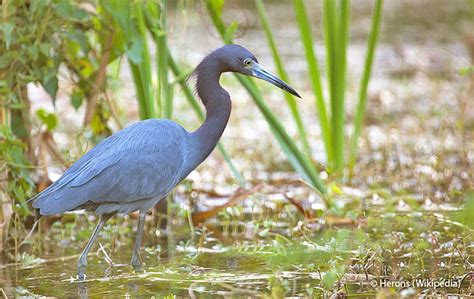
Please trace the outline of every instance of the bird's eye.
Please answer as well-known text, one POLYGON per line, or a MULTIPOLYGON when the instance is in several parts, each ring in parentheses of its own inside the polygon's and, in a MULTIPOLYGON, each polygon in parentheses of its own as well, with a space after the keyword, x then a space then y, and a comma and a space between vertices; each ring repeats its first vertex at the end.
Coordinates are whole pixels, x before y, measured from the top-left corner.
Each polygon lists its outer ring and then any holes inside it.
POLYGON ((244 62, 245 66, 248 67, 252 65, 253 63, 254 62, 250 59, 245 59, 244 62))

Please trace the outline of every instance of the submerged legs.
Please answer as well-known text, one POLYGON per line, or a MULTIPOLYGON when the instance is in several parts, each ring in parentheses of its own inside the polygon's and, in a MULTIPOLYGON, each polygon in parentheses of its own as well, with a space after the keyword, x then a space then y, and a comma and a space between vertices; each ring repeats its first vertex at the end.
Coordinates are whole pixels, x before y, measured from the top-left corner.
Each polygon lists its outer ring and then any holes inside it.
POLYGON ((93 244, 98 236, 99 231, 100 231, 103 226, 114 214, 102 214, 96 227, 86 246, 80 256, 78 262, 78 279, 82 281, 86 277, 85 273, 87 264, 87 256, 93 244))
POLYGON ((140 211, 138 222, 137 231, 134 247, 132 252, 131 263, 135 270, 136 271, 142 271, 142 266, 141 259, 139 254, 141 247, 143 235, 145 219, 146 215, 146 211, 140 211))
MULTIPOLYGON (((85 280, 86 274, 87 256, 101 229, 104 225, 114 214, 102 214, 97 225, 92 234, 86 246, 80 256, 78 262, 78 278, 80 281, 85 280)), ((136 271, 142 271, 142 266, 141 260, 139 254, 143 237, 145 219, 146 215, 146 211, 140 211, 138 223, 137 233, 134 246, 132 253, 131 263, 136 271)))

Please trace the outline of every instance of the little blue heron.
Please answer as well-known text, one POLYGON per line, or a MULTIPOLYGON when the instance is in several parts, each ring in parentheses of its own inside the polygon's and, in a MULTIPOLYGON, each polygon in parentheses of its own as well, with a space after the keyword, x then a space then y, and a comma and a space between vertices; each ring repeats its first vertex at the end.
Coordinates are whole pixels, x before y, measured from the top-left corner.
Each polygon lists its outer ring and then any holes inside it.
POLYGON ((138 122, 110 136, 98 144, 70 167, 57 181, 33 198, 33 206, 40 215, 51 215, 81 209, 93 211, 101 217, 78 261, 78 280, 84 280, 88 254, 100 230, 110 217, 118 213, 127 213, 139 210, 138 227, 131 262, 136 271, 142 269, 139 253, 142 241, 146 212, 162 199, 193 170, 206 159, 215 147, 227 124, 231 110, 231 100, 229 94, 220 86, 219 79, 223 72, 234 72, 263 79, 298 97, 298 93, 287 84, 261 67, 253 54, 240 45, 225 45, 213 51, 202 60, 194 71, 196 78, 196 90, 206 109, 206 120, 195 132, 188 132, 177 123, 164 119, 151 119, 138 122))

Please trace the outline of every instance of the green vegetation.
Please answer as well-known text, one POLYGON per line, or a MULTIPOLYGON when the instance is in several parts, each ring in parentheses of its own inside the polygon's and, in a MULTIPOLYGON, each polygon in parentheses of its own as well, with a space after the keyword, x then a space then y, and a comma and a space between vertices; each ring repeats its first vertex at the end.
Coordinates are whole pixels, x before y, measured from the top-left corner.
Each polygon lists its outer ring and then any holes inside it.
MULTIPOLYGON (((359 100, 356 116, 354 120, 354 130, 348 153, 345 152, 345 99, 347 80, 346 70, 347 66, 346 55, 349 38, 350 10, 350 0, 330 1, 324 1, 323 8, 324 31, 326 55, 326 74, 328 85, 329 110, 323 91, 321 75, 318 62, 313 47, 312 29, 303 0, 293 0, 295 14, 304 48, 308 71, 316 101, 317 113, 319 117, 322 138, 324 142, 328 163, 328 170, 341 177, 346 164, 352 171, 356 159, 357 147, 357 141, 360 135, 365 112, 367 92, 381 19, 383 0, 375 1, 371 27, 368 41, 366 58, 362 77, 359 89, 359 100), (348 163, 344 163, 346 154, 350 154, 348 163)), ((286 73, 284 69, 262 1, 256 0, 256 4, 261 22, 279 74, 282 78, 287 79, 286 73)), ((299 135, 303 142, 305 153, 311 158, 311 151, 308 144, 306 134, 295 102, 286 98, 298 128, 299 135)))
MULTIPOLYGON (((366 218, 355 218, 350 225, 334 222, 334 215, 350 215, 361 198, 355 198, 345 203, 345 207, 334 210, 317 222, 302 220, 295 207, 288 203, 277 209, 272 209, 265 212, 245 212, 238 206, 227 209, 219 214, 214 224, 196 229, 193 242, 190 237, 191 232, 185 218, 177 216, 186 212, 177 205, 172 206, 173 216, 178 220, 170 226, 172 235, 149 223, 146 228, 145 248, 142 257, 147 269, 145 273, 135 273, 127 266, 131 246, 133 238, 132 221, 115 218, 105 227, 101 243, 115 264, 110 267, 105 260, 103 251, 99 250, 96 255, 91 255, 89 263, 93 278, 85 284, 90 296, 105 294, 115 296, 128 292, 133 295, 151 294, 161 296, 167 295, 186 296, 191 292, 198 296, 215 296, 224 293, 238 297, 246 296, 303 296, 312 297, 329 296, 339 292, 348 296, 383 296, 387 289, 373 287, 370 282, 377 278, 384 277, 391 281, 409 281, 422 277, 451 279, 461 282, 458 288, 444 288, 436 290, 428 288, 418 288, 413 292, 423 292, 431 295, 453 293, 466 295, 470 292, 469 271, 469 243, 472 237, 468 214, 461 212, 417 212, 421 207, 416 203, 409 205, 415 211, 407 213, 392 212, 398 201, 392 201, 384 207, 373 206, 364 212, 366 218), (101 277, 104 270, 108 273, 107 277, 101 277)), ((65 248, 54 248, 55 253, 61 251, 62 259, 52 258, 48 261, 26 254, 22 255, 22 264, 26 267, 18 272, 19 285, 30 286, 27 290, 17 289, 17 294, 47 294, 51 296, 59 296, 64 293, 77 294, 77 284, 70 282, 69 276, 61 277, 61 273, 74 273, 77 245, 65 248)), ((89 231, 94 228, 94 221, 71 222, 64 220, 53 224, 48 234, 53 242, 69 242, 73 244, 83 244, 89 237, 89 231)), ((263 194, 248 199, 250 204, 260 209, 273 200, 263 194)), ((41 252, 41 246, 36 244, 34 252, 41 252)), ((369 201, 376 193, 363 198, 369 201)), ((15 265, 6 265, 8 270, 15 265)), ((388 292, 395 292, 395 287, 388 292)))
MULTIPOLYGON (((290 137, 276 115, 271 110, 267 105, 257 87, 250 78, 237 74, 235 75, 244 88, 245 87, 262 114, 265 118, 272 132, 278 141, 283 151, 286 155, 289 161, 296 171, 298 171, 308 183, 323 194, 326 194, 326 188, 319 176, 316 168, 308 156, 304 155, 299 149, 295 142, 290 137)), ((221 37, 226 44, 232 43, 232 35, 237 28, 235 21, 228 26, 223 23, 222 17, 223 1, 217 1, 207 0, 206 5, 213 23, 221 37)))
MULTIPOLYGON (((304 47, 308 70, 316 100, 317 111, 320 122, 320 126, 328 160, 328 170, 341 178, 345 165, 345 155, 350 153, 350 170, 354 167, 357 149, 357 141, 360 135, 364 117, 368 87, 381 19, 383 0, 375 0, 371 29, 368 41, 366 60, 359 90, 359 100, 354 125, 355 129, 351 140, 349 153, 345 153, 345 111, 346 73, 347 64, 346 54, 349 37, 350 9, 350 0, 332 1, 324 1, 324 32, 326 52, 326 75, 328 83, 329 109, 327 109, 318 62, 313 49, 313 41, 310 23, 302 0, 293 1, 296 18, 304 47)), ((239 80, 249 92, 262 113, 285 154, 295 170, 299 172, 308 183, 325 195, 326 189, 319 178, 317 170, 314 165, 305 127, 302 121, 295 99, 286 93, 285 98, 296 125, 303 150, 290 138, 276 116, 262 100, 261 96, 251 81, 238 76, 239 80)), ((279 75, 283 80, 288 81, 288 76, 282 62, 272 30, 262 0, 256 0, 256 5, 259 17, 279 75)), ((232 36, 237 28, 236 21, 226 26, 222 19, 223 2, 208 0, 206 5, 214 25, 225 43, 232 43, 232 36)))
MULTIPOLYGON (((41 85, 55 104, 58 87, 58 79, 60 66, 64 67, 72 79, 71 103, 77 110, 87 97, 87 107, 83 123, 89 124, 93 116, 102 113, 95 107, 104 81, 104 65, 109 52, 104 39, 92 40, 89 36, 89 32, 102 32, 107 29, 100 26, 100 19, 79 8, 73 3, 68 2, 28 1, 4 1, 2 5, 2 22, 0 26, 0 50, 2 54, 0 61, 0 136, 1 146, 0 151, 1 185, 0 191, 2 206, 0 221, 7 223, 2 232, 15 233, 15 244, 24 233, 24 220, 32 215, 25 202, 33 193, 34 185, 31 178, 32 170, 38 170, 40 177, 40 184, 44 184, 48 179, 45 175, 45 166, 41 164, 45 149, 56 158, 57 149, 51 140, 49 132, 54 131, 57 122, 56 115, 40 110, 37 113, 37 119, 33 117, 30 109, 31 105, 27 89, 28 83, 36 83, 41 85)), ((10 235, 4 234, 1 240, 2 248, 10 235)), ((96 130, 97 135, 102 133, 96 130)))
MULTIPOLYGON (((277 48, 276 42, 272 31, 271 26, 266 13, 263 2, 261 0, 257 0, 256 5, 259 16, 262 26, 264 32, 268 42, 277 71, 278 76, 284 81, 291 85, 289 77, 286 71, 281 57, 277 48)), ((298 130, 299 137, 301 141, 304 151, 307 156, 311 157, 311 151, 307 137, 306 130, 302 121, 299 110, 297 104, 297 100, 287 92, 283 92, 284 97, 289 107, 293 117, 298 130)))
POLYGON ((354 167, 356 160, 358 148, 357 142, 360 136, 366 110, 367 102, 367 91, 371 73, 374 58, 375 48, 376 48, 382 15, 383 0, 377 0, 374 5, 371 29, 367 43, 367 49, 363 72, 363 75, 360 81, 359 91, 359 95, 356 113, 354 120, 354 131, 351 139, 349 161, 349 169, 352 171, 354 167))
MULTIPOLYGON (((173 89, 177 81, 183 89, 187 100, 201 120, 204 113, 184 80, 187 73, 182 72, 169 52, 167 45, 165 2, 127 3, 120 1, 99 1, 91 12, 73 2, 36 1, 32 6, 27 0, 16 3, 6 2, 3 8, 3 21, 1 25, 0 45, 3 55, 0 62, 1 131, 2 149, 1 154, 2 179, 7 183, 1 185, 2 202, 7 202, 20 217, 12 224, 21 232, 19 236, 25 233, 21 219, 33 216, 26 203, 27 199, 33 195, 34 186, 31 176, 36 172, 41 172, 40 189, 49 181, 46 167, 40 164, 44 154, 52 155, 60 164, 69 164, 57 148, 51 134, 58 121, 54 112, 38 110, 35 116, 31 116, 27 87, 28 83, 40 83, 55 104, 58 87, 59 67, 65 66, 74 86, 69 101, 76 110, 85 105, 83 129, 92 133, 91 141, 95 143, 112 133, 106 121, 111 117, 114 103, 107 99, 106 90, 110 89, 107 70, 110 63, 119 64, 123 56, 127 58, 135 85, 140 118, 145 119, 155 117, 171 118, 173 113, 173 89), (150 50, 153 45, 156 50, 156 72, 154 72, 150 50), (172 82, 169 77, 170 69, 176 75, 176 82, 172 82), (149 43, 149 33, 153 37, 154 45, 149 43), (38 149, 47 148, 48 154, 38 149), (57 33, 52 35, 47 32, 57 33)), ((232 163, 230 157, 220 143, 219 149, 240 185, 244 184, 243 177, 232 163)))
POLYGON ((471 33, 460 34, 462 28, 471 28, 472 20, 467 18, 474 1, 434 2, 425 14, 409 13, 420 9, 420 3, 390 3, 381 35, 383 0, 363 4, 348 0, 303 1, 256 1, 227 7, 224 0, 188 1, 120 1, 3 0, 0 15, 0 200, 0 297, 74 296, 191 297, 348 297, 439 296, 472 294, 472 257, 474 221, 472 106, 474 41, 471 33), (103 229, 89 259, 89 281, 79 285, 74 278, 78 251, 89 238, 97 220, 92 214, 72 213, 42 218, 37 229, 25 242, 36 217, 26 200, 50 184, 50 178, 62 171, 94 145, 127 122, 156 117, 181 119, 193 114, 202 122, 206 114, 188 79, 191 69, 182 53, 204 55, 208 45, 181 50, 181 42, 197 46, 204 41, 245 44, 251 50, 267 46, 278 75, 304 95, 314 95, 314 101, 299 101, 286 92, 272 109, 254 79, 237 75, 235 81, 223 77, 223 86, 232 89, 234 112, 224 144, 217 145, 221 156, 203 165, 196 177, 184 181, 169 200, 167 216, 155 209, 147 217, 142 256, 146 273, 134 273, 129 265, 136 214, 113 217, 103 229), (370 284, 379 279, 411 281, 416 278, 459 280, 458 288, 383 288, 370 284), (118 106, 124 84, 122 76, 130 79, 136 98, 137 115, 118 106), (238 98, 245 98, 236 90, 245 90, 261 114, 238 120, 243 113, 251 114, 238 98), (380 55, 391 62, 383 61, 375 82, 371 80, 379 34, 383 43, 380 55), (353 63, 347 54, 350 46, 361 47, 361 63, 353 63), (361 68, 361 78, 352 78, 348 62, 361 68), (77 128, 69 128, 65 114, 79 117, 77 128), (305 123, 310 104, 317 110, 309 113, 315 123, 305 123), (437 28, 443 44, 430 40, 437 28), (368 135, 363 131, 366 113, 371 127, 368 135), (374 100, 368 101, 369 82, 374 91, 374 100), (315 141, 317 125, 320 129, 321 147, 315 141), (347 99, 355 99, 354 111, 349 111, 347 99), (295 127, 295 139, 286 128, 288 124, 295 127), (426 45, 415 39, 426 34, 426 45), (260 128, 260 116, 270 129, 260 128), (43 87, 45 94, 33 88, 33 84, 43 87), (453 46, 467 51, 449 52, 453 46), (288 111, 289 123, 280 115, 288 111), (232 173, 221 172, 225 164, 232 173), (417 38, 405 37, 408 31, 417 38), (405 17, 414 19, 404 25, 405 17), (321 163, 326 155, 326 169, 321 163))

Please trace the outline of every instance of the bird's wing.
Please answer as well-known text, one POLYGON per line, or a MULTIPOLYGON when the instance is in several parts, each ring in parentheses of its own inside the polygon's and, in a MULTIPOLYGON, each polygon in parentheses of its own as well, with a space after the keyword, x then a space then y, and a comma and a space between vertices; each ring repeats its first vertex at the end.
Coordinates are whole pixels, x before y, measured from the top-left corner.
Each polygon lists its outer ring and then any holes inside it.
POLYGON ((75 209, 88 202, 96 204, 105 203, 125 204, 142 199, 151 198, 166 194, 178 181, 184 158, 182 147, 186 133, 183 128, 176 124, 166 121, 151 120, 138 123, 112 136, 100 143, 71 167, 60 179, 34 199, 33 207, 40 209, 42 215, 53 214, 75 209))

